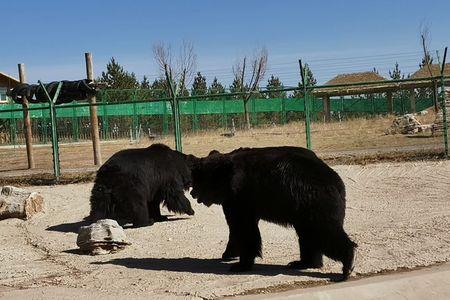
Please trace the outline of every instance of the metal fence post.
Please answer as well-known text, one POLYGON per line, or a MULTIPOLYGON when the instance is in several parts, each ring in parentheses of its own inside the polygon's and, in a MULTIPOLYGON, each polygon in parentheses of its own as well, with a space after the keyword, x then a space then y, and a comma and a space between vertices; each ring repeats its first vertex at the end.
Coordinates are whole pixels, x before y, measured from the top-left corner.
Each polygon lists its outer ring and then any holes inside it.
POLYGON ((444 76, 444 72, 446 60, 447 52, 447 46, 444 51, 444 55, 441 70, 441 79, 442 99, 442 105, 443 125, 444 146, 445 156, 449 157, 448 136, 448 121, 447 117, 446 96, 445 85, 444 76))
POLYGON ((168 134, 168 129, 169 125, 168 122, 167 105, 167 101, 163 101, 163 116, 162 114, 163 122, 163 134, 166 135, 168 134))
POLYGON ((196 108, 197 108, 197 100, 195 97, 193 100, 192 98, 193 104, 193 118, 192 122, 193 122, 192 126, 193 128, 193 132, 196 132, 198 129, 198 120, 196 108))
POLYGON ((286 112, 286 102, 285 104, 286 99, 284 98, 282 98, 281 101, 281 124, 286 124, 287 115, 286 112))
MULTIPOLYGON (((11 124, 10 129, 10 140, 11 144, 15 146, 17 141, 16 135, 17 131, 17 126, 15 117, 13 111, 11 111, 11 115, 10 124, 11 124)), ((15 102, 11 101, 11 109, 14 109, 14 103, 15 102)))
POLYGON ((47 97, 49 104, 50 116, 51 120, 52 140, 52 150, 53 158, 54 176, 57 183, 60 179, 61 171, 60 167, 59 148, 57 128, 57 124, 56 113, 55 103, 58 97, 63 83, 59 82, 58 86, 53 99, 49 95, 44 85, 39 80, 39 84, 44 91, 47 97))
POLYGON ((76 107, 73 107, 72 110, 72 141, 73 141, 77 142, 79 137, 78 120, 77 115, 77 111, 76 107))
POLYGON ((222 128, 227 128, 227 120, 226 109, 226 105, 225 98, 222 98, 222 118, 221 116, 222 122, 222 128))
POLYGON ((303 91, 305 111, 305 122, 306 140, 306 144, 308 149, 311 150, 312 148, 311 137, 311 133, 310 122, 311 124, 310 115, 310 101, 309 96, 307 90, 305 76, 306 76, 305 71, 303 67, 302 62, 303 61, 299 60, 300 70, 302 83, 303 87, 303 91))
POLYGON ((170 88, 172 101, 171 100, 174 126, 175 144, 176 150, 180 152, 182 152, 181 130, 180 125, 180 124, 179 101, 178 101, 175 89, 174 88, 171 76, 170 77, 167 71, 167 66, 165 66, 166 70, 166 79, 168 83, 170 88))
POLYGON ((133 92, 132 98, 133 104, 133 108, 132 127, 132 132, 135 140, 137 140, 138 139, 137 134, 138 130, 139 122, 137 114, 137 106, 135 102, 136 102, 136 95, 137 91, 136 88, 133 92))
POLYGON ((102 101, 105 105, 102 106, 102 114, 101 118, 102 122, 102 126, 101 130, 102 130, 103 139, 109 139, 112 137, 108 134, 109 132, 109 125, 107 105, 106 105, 108 102, 108 92, 106 89, 105 91, 101 91, 101 97, 102 101))
POLYGON ((107 105, 103 105, 102 116, 102 124, 103 138, 106 139, 110 139, 109 130, 109 121, 107 105))
POLYGON ((258 126, 258 119, 257 115, 255 98, 253 98, 251 99, 252 103, 251 101, 252 107, 252 122, 253 126, 258 126))

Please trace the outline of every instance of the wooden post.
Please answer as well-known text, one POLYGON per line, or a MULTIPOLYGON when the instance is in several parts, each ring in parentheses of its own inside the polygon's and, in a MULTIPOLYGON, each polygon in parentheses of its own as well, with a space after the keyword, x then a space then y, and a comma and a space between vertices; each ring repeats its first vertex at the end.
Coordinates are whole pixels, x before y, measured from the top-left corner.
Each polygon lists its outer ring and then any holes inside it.
MULTIPOLYGON (((24 131, 26 146, 27 155, 28 163, 28 168, 31 169, 35 167, 33 154, 32 137, 32 133, 31 122, 28 108, 29 108, 28 98, 24 97, 22 105, 23 109, 23 115, 24 131)), ((25 68, 25 64, 18 64, 19 77, 20 83, 27 83, 25 68)))
POLYGON ((329 96, 325 96, 322 98, 323 102, 323 109, 325 118, 325 122, 330 122, 331 118, 331 115, 330 100, 329 96))
MULTIPOLYGON (((102 161, 101 157, 99 139, 99 130, 97 112, 97 108, 94 104, 96 103, 96 97, 90 95, 88 99, 91 105, 90 108, 91 134, 92 142, 93 143, 94 163, 96 165, 101 165, 102 161)), ((93 68, 92 53, 85 53, 86 68, 87 80, 94 80, 93 68)))
POLYGON ((387 105, 388 113, 392 114, 394 112, 394 108, 393 97, 392 92, 387 92, 387 105))
POLYGON ((410 101, 410 107, 411 113, 416 113, 416 96, 415 91, 416 90, 412 89, 411 88, 409 97, 410 101))

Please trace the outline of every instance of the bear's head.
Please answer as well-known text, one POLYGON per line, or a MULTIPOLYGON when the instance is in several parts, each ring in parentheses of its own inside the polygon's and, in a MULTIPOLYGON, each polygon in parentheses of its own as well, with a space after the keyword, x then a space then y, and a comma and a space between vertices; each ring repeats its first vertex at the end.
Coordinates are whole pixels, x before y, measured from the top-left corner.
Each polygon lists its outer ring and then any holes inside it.
POLYGON ((214 154, 199 160, 192 168, 192 186, 191 195, 196 198, 198 203, 202 203, 209 207, 213 204, 221 204, 232 195, 230 186, 233 170, 233 165, 229 156, 218 153, 214 153, 214 154))

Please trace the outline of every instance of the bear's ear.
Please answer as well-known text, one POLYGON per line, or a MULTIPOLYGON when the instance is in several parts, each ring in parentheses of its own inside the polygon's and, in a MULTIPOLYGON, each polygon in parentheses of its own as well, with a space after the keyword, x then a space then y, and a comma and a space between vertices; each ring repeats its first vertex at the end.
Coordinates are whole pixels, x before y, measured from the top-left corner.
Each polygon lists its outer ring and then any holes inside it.
POLYGON ((211 156, 221 154, 218 150, 213 150, 209 152, 208 156, 211 156))

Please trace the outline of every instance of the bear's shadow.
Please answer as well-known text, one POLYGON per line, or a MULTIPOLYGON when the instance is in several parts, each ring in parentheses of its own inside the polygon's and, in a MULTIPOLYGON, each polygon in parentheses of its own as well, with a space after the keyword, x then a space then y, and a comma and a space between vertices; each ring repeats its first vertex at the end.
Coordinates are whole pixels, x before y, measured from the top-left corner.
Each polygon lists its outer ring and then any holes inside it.
POLYGON ((53 231, 67 233, 71 232, 74 233, 78 233, 80 227, 89 225, 91 222, 87 220, 83 220, 79 221, 70 223, 64 223, 56 225, 51 226, 45 229, 48 231, 53 231))
MULTIPOLYGON (((89 225, 93 222, 85 219, 80 221, 69 223, 63 223, 56 225, 50 226, 45 230, 49 231, 53 231, 67 233, 71 232, 72 233, 78 233, 80 227, 89 225)), ((167 215, 168 219, 160 222, 168 222, 188 219, 190 218, 184 217, 178 217, 171 215, 167 215)), ((125 229, 133 228, 132 224, 121 222, 118 223, 125 229)))
POLYGON ((183 258, 118 258, 103 262, 93 262, 92 264, 100 265, 109 264, 122 266, 133 269, 151 270, 158 271, 171 271, 176 272, 199 273, 223 275, 252 275, 273 276, 281 274, 295 276, 305 276, 317 278, 328 279, 332 281, 339 281, 343 275, 336 273, 323 273, 311 270, 296 270, 290 269, 286 266, 278 265, 272 265, 256 263, 251 271, 239 273, 233 273, 229 271, 231 265, 230 262, 224 262, 219 259, 210 259, 185 257, 183 258))

